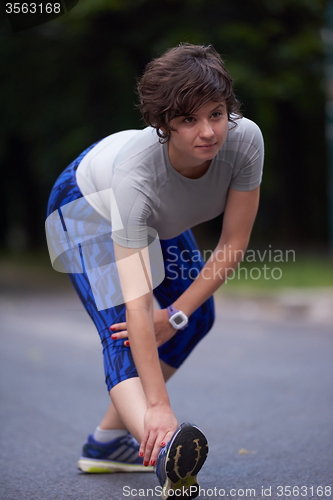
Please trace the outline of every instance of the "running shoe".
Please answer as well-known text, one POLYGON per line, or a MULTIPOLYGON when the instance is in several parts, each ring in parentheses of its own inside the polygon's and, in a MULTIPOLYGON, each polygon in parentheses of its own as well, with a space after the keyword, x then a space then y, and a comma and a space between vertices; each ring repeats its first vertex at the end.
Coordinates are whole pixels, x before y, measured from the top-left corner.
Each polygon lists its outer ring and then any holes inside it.
POLYGON ((169 442, 160 451, 154 469, 156 473, 162 489, 161 499, 165 500, 172 497, 183 498, 196 498, 199 493, 199 485, 196 477, 206 459, 208 451, 208 446, 207 439, 197 426, 186 422, 180 425, 169 442))
POLYGON ((127 434, 106 443, 97 442, 92 435, 89 434, 88 441, 83 447, 82 455, 78 462, 78 468, 84 472, 93 473, 133 472, 152 472, 154 467, 148 466, 143 466, 143 459, 138 456, 139 444, 132 436, 129 432, 127 434))

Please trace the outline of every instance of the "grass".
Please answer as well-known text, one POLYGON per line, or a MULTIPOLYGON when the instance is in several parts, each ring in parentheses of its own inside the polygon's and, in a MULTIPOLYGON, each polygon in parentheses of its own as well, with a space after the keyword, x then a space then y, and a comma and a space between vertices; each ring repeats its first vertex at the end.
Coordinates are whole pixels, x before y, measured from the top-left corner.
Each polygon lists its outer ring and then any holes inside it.
POLYGON ((70 282, 65 274, 54 271, 51 264, 47 249, 44 249, 36 252, 13 253, 3 252, 0 253, 0 290, 5 291, 53 291, 70 288, 70 282))
MULTIPOLYGON (((298 253, 294 259, 290 258, 288 262, 262 261, 258 259, 254 262, 243 261, 235 273, 234 277, 230 277, 221 289, 225 293, 241 293, 239 292, 261 294, 278 292, 286 288, 322 288, 333 287, 333 258, 327 255, 305 254, 298 253)), ((71 287, 66 275, 56 272, 52 268, 46 248, 38 252, 32 253, 0 253, 0 286, 3 290, 14 289, 52 290, 71 287)))
POLYGON ((283 288, 314 288, 333 287, 333 259, 326 256, 315 256, 304 255, 296 257, 295 261, 281 262, 268 261, 258 262, 242 262, 234 274, 223 287, 224 292, 232 292, 241 289, 245 291, 263 292, 268 291, 270 292, 279 291, 283 288))

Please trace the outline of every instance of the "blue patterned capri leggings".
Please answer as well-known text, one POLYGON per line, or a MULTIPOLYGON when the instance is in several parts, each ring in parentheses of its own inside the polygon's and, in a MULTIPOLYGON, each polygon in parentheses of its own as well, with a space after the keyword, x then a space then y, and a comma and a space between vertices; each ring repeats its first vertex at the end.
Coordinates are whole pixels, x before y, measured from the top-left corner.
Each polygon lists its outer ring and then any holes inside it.
MULTIPOLYGON (((68 274, 69 278, 89 315, 93 321, 100 335, 103 351, 105 375, 108 392, 118 383, 129 378, 138 376, 131 352, 130 347, 124 346, 124 339, 112 340, 109 328, 112 324, 126 321, 126 309, 124 304, 116 305, 107 309, 101 310, 97 309, 89 280, 83 267, 84 272, 68 274)), ((168 240, 160 240, 165 270, 165 278, 154 290, 154 295, 161 308, 165 308, 174 302, 190 285, 202 268, 204 263, 191 230, 187 230, 178 236, 168 240)), ((172 367, 177 368, 181 365, 200 340, 207 334, 214 322, 214 304, 212 296, 190 316, 188 326, 183 330, 179 331, 168 341, 158 349, 160 359, 172 367)), ((64 170, 55 183, 50 195, 47 210, 47 216, 70 202, 83 197, 76 181, 76 169, 85 155, 94 147, 96 143, 86 150, 64 170)))

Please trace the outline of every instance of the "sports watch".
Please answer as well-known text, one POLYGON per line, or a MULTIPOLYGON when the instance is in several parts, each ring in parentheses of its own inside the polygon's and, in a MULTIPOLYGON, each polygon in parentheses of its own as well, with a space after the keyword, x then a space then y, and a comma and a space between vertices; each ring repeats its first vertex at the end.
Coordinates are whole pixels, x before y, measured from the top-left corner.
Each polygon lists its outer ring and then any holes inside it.
POLYGON ((178 310, 171 305, 167 308, 167 309, 169 317, 169 321, 170 323, 175 329, 180 330, 184 329, 187 326, 188 322, 188 318, 183 311, 178 310))

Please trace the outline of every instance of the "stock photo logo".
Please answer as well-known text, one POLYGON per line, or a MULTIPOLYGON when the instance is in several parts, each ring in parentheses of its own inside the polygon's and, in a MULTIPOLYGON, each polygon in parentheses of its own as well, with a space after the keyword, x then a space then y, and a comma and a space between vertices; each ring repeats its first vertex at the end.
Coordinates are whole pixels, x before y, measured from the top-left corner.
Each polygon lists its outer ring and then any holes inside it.
POLYGON ((60 16, 65 14, 75 7, 79 2, 79 0, 56 0, 12 1, 4 0, 5 7, 5 11, 12 29, 13 33, 21 31, 38 26, 53 20, 60 16))
POLYGON ((152 228, 125 227, 123 226, 112 189, 108 189, 79 198, 64 205, 50 214, 47 218, 45 224, 47 243, 52 266, 56 271, 69 274, 77 273, 81 274, 85 273, 90 284, 97 310, 103 310, 140 297, 156 287, 163 281, 165 274, 162 252, 157 232, 152 228), (102 216, 93 208, 101 198, 109 198, 111 202, 111 222, 102 216), (137 240, 140 235, 140 243, 139 248, 118 247, 121 253, 116 256, 113 243, 113 239, 120 241, 128 241, 137 240))

